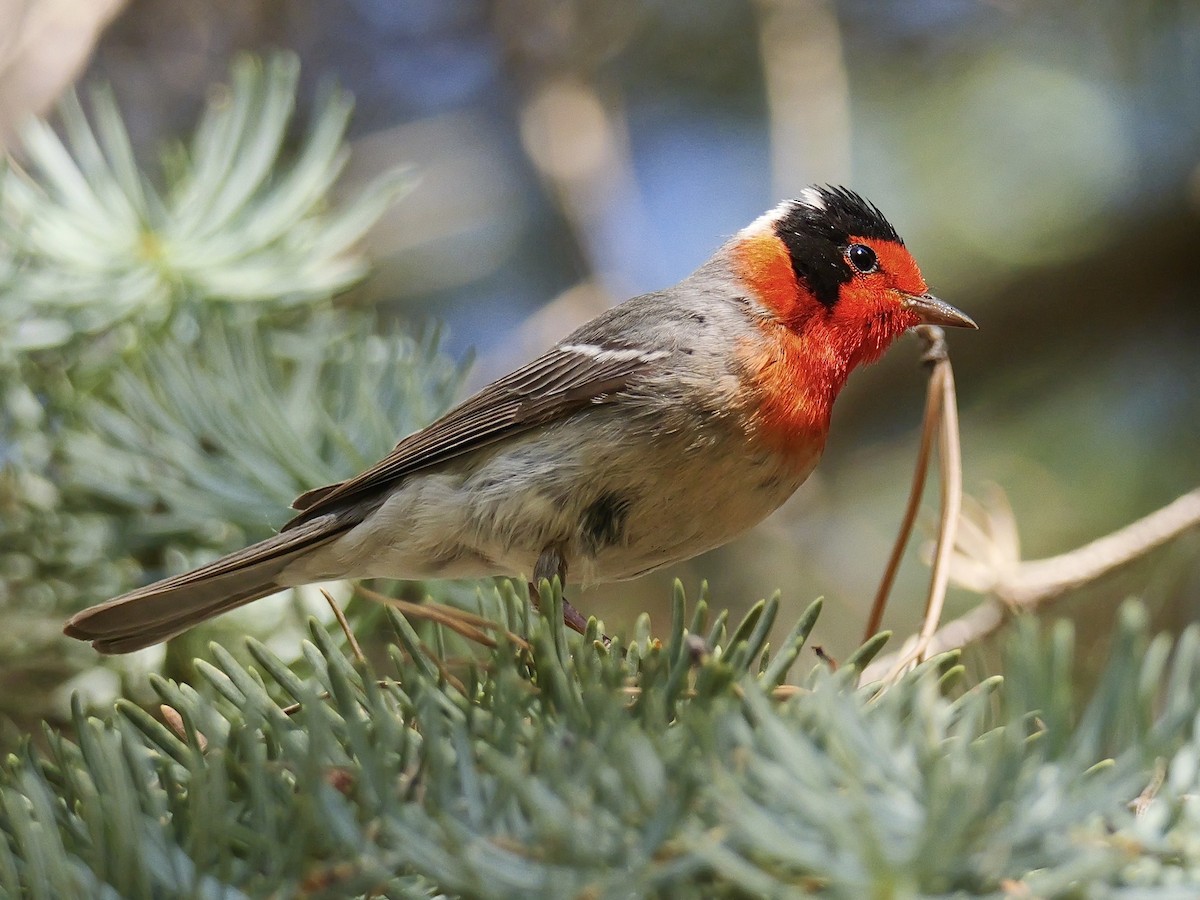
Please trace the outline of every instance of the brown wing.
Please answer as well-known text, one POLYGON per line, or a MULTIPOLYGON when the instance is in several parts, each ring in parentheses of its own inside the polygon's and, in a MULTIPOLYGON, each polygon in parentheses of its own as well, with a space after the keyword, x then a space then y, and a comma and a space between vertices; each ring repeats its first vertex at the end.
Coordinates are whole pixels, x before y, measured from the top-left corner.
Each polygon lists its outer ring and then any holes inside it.
POLYGON ((305 492, 294 501, 293 508, 302 511, 283 527, 284 531, 351 501, 375 493, 407 475, 563 417, 591 404, 602 403, 625 386, 637 375, 668 354, 661 351, 643 352, 632 348, 562 345, 488 386, 428 426, 402 439, 390 454, 370 469, 348 480, 305 492))

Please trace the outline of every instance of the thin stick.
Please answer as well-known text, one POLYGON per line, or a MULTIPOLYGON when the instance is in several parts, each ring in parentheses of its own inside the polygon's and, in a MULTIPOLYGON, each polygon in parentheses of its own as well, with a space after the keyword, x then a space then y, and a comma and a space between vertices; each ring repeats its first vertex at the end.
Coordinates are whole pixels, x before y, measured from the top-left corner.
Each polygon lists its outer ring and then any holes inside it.
MULTIPOLYGON (((996 632, 1014 611, 1032 611, 1063 596, 1071 590, 1095 580, 1151 551, 1186 532, 1200 526, 1200 489, 1195 489, 1162 508, 1127 526, 1077 549, 1051 558, 1021 563, 1013 575, 990 589, 990 599, 937 630, 928 642, 927 653, 935 654, 969 645, 996 632)), ((897 652, 873 661, 862 674, 863 683, 885 678, 900 662, 911 655, 919 638, 914 638, 897 652)))
POLYGON ((347 638, 353 654, 360 663, 366 663, 365 656, 362 651, 361 647, 357 641, 341 608, 328 591, 321 589, 321 593, 331 608, 340 626, 347 638))
POLYGON ((943 394, 940 451, 942 490, 942 513, 937 546, 934 559, 929 598, 919 640, 916 662, 924 660, 930 640, 939 626, 949 582, 950 563, 955 545, 962 504, 962 472, 961 449, 954 378, 948 358, 938 365, 943 394))
POLYGON ((438 669, 442 677, 461 694, 466 696, 467 692, 462 681, 453 675, 450 671, 444 660, 440 659, 432 650, 421 642, 420 647, 422 651, 427 657, 438 669))
POLYGON ((369 600, 393 607, 406 616, 437 623, 449 628, 464 637, 491 649, 497 645, 495 640, 486 634, 484 630, 503 632, 509 641, 523 650, 529 651, 530 647, 527 641, 495 622, 463 610, 431 602, 415 603, 392 597, 358 586, 357 591, 369 600))
POLYGON ((943 393, 938 390, 932 370, 928 384, 927 395, 916 465, 905 511, 899 531, 873 603, 862 638, 863 644, 880 630, 888 598, 896 577, 903 554, 910 538, 919 508, 927 476, 933 443, 933 437, 937 428, 943 393))
POLYGON ((930 586, 921 629, 911 649, 903 653, 887 677, 886 682, 894 681, 909 667, 924 659, 940 622, 949 581, 949 567, 955 544, 962 503, 962 483, 961 450, 954 379, 943 331, 933 326, 923 326, 917 330, 928 346, 923 359, 933 364, 933 371, 930 381, 930 392, 938 395, 939 453, 941 484, 941 515, 937 546, 932 568, 930 586))
POLYGON ((1021 563, 1012 576, 996 586, 996 595, 1011 605, 1035 605, 1063 594, 1133 561, 1191 529, 1200 526, 1200 487, 1178 497, 1167 505, 1124 527, 1077 549, 1048 559, 1034 560, 1021 563))

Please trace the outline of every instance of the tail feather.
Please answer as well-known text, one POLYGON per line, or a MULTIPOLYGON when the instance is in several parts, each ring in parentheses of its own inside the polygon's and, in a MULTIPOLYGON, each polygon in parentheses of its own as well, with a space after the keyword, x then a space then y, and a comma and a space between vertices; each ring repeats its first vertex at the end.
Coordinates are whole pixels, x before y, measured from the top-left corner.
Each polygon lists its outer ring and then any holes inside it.
POLYGON ((337 536, 345 526, 331 517, 322 517, 290 531, 278 534, 192 571, 159 581, 78 613, 66 623, 64 634, 90 642, 101 653, 126 653, 166 640, 216 615, 276 592, 284 588, 276 579, 291 562, 337 536))
POLYGON ((201 622, 281 590, 282 586, 272 582, 267 586, 231 596, 202 609, 193 609, 177 618, 160 624, 140 627, 136 630, 128 629, 124 632, 116 632, 117 636, 91 639, 93 648, 103 654, 122 654, 136 651, 173 638, 201 622))

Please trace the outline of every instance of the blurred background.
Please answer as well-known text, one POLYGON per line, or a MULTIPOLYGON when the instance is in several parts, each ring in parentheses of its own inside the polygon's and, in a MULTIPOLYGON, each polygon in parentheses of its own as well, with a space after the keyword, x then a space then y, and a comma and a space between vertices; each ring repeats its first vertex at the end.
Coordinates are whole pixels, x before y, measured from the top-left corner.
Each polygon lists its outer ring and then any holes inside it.
MULTIPOLYGON (((347 196, 390 167, 412 165, 419 181, 366 236, 373 271, 350 298, 417 332, 442 322, 444 350, 454 359, 474 358, 466 389, 508 370, 614 302, 683 278, 743 224, 811 182, 846 184, 878 203, 905 238, 935 292, 976 318, 980 332, 949 336, 958 384, 967 492, 999 484, 1014 508, 1026 559, 1060 553, 1142 516, 1200 482, 1200 4, 994 0, 877 3, 792 0, 319 0, 280 2, 157 0, 0 0, 0 137, 31 113, 43 114, 73 82, 110 84, 140 160, 152 169, 164 139, 187 135, 239 51, 293 50, 301 61, 299 123, 330 79, 354 94, 350 165, 338 189, 347 196)), ((817 638, 836 657, 853 650, 900 517, 914 460, 925 389, 916 340, 905 339, 882 362, 854 376, 838 405, 824 463, 793 500, 756 531, 719 551, 629 584, 596 587, 576 604, 621 632, 645 609, 662 629, 674 577, 695 597, 704 578, 714 605, 739 610, 780 588, 787 625, 817 595, 827 599, 817 638)), ((1164 628, 1191 622, 1200 608, 1200 537, 1193 534, 1059 607, 1082 622, 1084 644, 1105 634, 1115 603, 1132 593, 1148 599, 1164 628)), ((928 570, 910 550, 885 624, 907 634, 918 623, 928 570)), ((949 615, 961 613, 979 598, 952 592, 949 615)))

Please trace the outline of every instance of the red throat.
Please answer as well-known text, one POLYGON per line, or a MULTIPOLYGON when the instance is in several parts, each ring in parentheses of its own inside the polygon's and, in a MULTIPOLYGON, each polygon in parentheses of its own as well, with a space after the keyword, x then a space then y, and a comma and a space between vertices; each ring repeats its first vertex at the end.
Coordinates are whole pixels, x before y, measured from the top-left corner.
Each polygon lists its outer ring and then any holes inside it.
POLYGON ((821 339, 815 335, 799 336, 779 323, 770 322, 762 324, 765 340, 746 339, 737 350, 747 376, 750 426, 757 437, 774 450, 795 459, 802 466, 814 453, 823 449, 830 422, 833 403, 851 369, 846 355, 833 341, 821 339))
MULTIPOLYGON (((833 403, 855 366, 876 360, 900 333, 917 321, 879 291, 866 284, 848 282, 834 310, 822 305, 796 278, 786 246, 774 233, 766 230, 742 237, 733 250, 735 270, 771 315, 760 322, 763 339, 747 339, 738 351, 753 396, 747 397, 751 427, 763 442, 802 465, 823 448, 829 427, 833 403)), ((899 263, 887 243, 875 250, 893 257, 889 262, 899 263)), ((894 245, 901 255, 909 256, 902 246, 894 245)))

